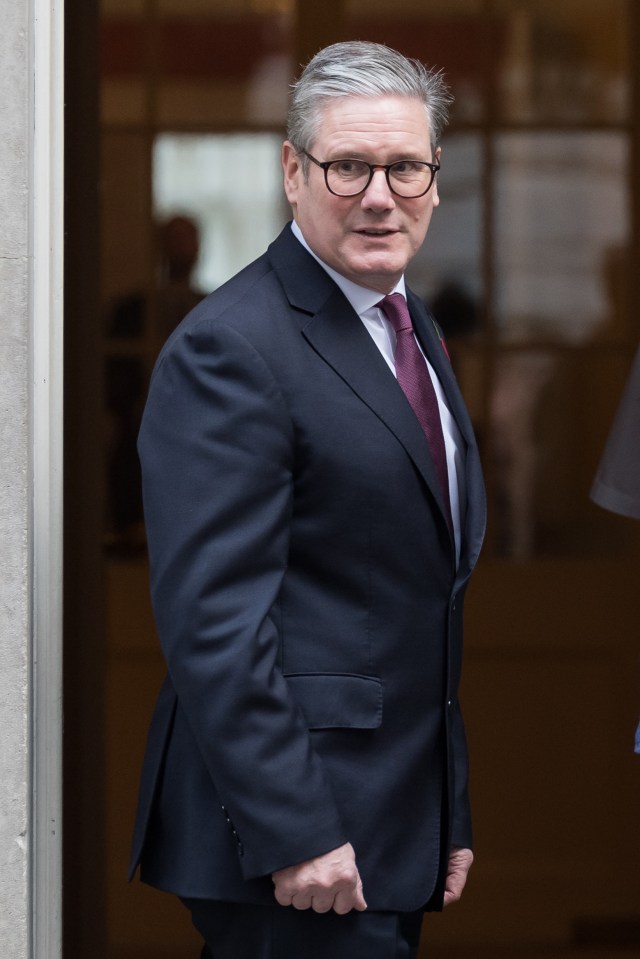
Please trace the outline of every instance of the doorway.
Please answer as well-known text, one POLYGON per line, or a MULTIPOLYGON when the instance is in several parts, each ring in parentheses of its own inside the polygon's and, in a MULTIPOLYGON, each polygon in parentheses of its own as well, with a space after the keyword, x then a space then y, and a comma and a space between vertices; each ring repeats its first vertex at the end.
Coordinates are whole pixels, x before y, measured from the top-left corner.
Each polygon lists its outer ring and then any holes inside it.
POLYGON ((68 133, 66 619, 66 958, 177 959, 198 953, 186 912, 168 897, 125 879, 129 839, 145 733, 163 670, 150 610, 134 438, 152 363, 167 332, 194 301, 258 254, 288 215, 279 188, 278 151, 285 120, 287 87, 298 65, 327 41, 357 37, 378 40, 444 69, 457 99, 443 146, 440 209, 408 281, 430 306, 446 333, 453 362, 481 441, 489 492, 490 522, 486 547, 469 597, 464 697, 471 744, 477 859, 464 903, 428 924, 431 956, 521 954, 541 943, 567 950, 587 938, 607 949, 638 927, 640 872, 626 845, 637 831, 638 759, 632 755, 637 708, 639 526, 601 511, 589 501, 589 489, 638 339, 638 171, 637 30, 635 5, 623 0, 523 3, 513 0, 398 0, 392 5, 363 0, 332 0, 321 13, 293 0, 104 0, 99 4, 68 2, 68 133), (247 189, 226 190, 223 175, 231 163, 247 189))

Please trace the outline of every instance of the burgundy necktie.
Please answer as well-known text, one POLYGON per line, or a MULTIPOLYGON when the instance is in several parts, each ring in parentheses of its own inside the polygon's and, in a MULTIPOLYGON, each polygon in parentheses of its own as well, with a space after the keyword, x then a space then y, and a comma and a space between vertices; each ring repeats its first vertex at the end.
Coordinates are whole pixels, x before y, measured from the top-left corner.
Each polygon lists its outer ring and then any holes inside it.
POLYGON ((396 345, 395 362, 397 379, 417 417, 426 436, 443 494, 449 526, 452 527, 448 476, 445 446, 440 414, 436 393, 424 358, 416 341, 410 314, 404 297, 397 292, 386 296, 379 304, 395 331, 396 335, 396 345))

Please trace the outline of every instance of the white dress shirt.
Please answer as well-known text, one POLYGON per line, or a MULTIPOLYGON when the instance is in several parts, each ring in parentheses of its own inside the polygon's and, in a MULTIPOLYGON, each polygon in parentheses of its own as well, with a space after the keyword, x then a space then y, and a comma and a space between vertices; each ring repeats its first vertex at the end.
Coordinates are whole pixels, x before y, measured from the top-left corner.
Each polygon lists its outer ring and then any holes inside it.
MULTIPOLYGON (((299 241, 334 280, 360 318, 394 376, 396 376, 395 363, 396 336, 394 330, 378 304, 382 298, 379 292, 361 286, 349 280, 330 267, 316 255, 306 242, 297 223, 292 221, 292 231, 299 241)), ((461 507, 464 500, 464 479, 465 475, 464 452, 465 444, 447 404, 443 389, 435 372, 425 356, 426 365, 435 390, 440 412, 445 446, 449 484, 450 500, 457 562, 460 556, 461 530, 461 507)), ((403 275, 391 292, 399 293, 406 299, 405 281, 403 275)), ((422 348, 417 340, 423 356, 422 348)))

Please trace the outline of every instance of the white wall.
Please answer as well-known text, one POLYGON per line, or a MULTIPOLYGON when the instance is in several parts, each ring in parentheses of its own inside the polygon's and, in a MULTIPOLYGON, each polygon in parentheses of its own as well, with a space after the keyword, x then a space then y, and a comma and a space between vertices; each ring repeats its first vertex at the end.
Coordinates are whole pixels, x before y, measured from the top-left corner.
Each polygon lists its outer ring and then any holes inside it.
POLYGON ((0 846, 0 948, 3 959, 51 959, 59 954, 59 785, 59 572, 59 471, 50 467, 60 459, 58 427, 61 391, 60 350, 60 302, 61 224, 61 141, 61 4, 39 0, 0 0, 0 86, 4 99, 0 115, 0 846))
POLYGON ((28 748, 30 604, 29 515, 30 494, 29 325, 28 218, 29 145, 28 4, 13 0, 0 0, 0 89, 4 90, 0 129, 0 349, 0 611, 0 864, 0 941, 6 959, 28 956, 28 910, 29 752, 28 748))

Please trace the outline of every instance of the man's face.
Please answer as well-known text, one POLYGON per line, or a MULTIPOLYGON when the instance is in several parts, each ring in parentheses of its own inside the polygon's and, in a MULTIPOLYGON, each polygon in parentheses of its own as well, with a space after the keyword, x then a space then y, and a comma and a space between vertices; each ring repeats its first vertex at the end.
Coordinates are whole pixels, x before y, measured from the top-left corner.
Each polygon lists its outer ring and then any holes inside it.
MULTIPOLYGON (((376 171, 367 189, 355 197, 333 196, 326 187, 323 170, 311 163, 306 182, 301 159, 290 142, 286 140, 282 154, 285 191, 297 222, 311 249, 328 265, 355 283, 385 294, 393 288, 424 240, 434 207, 439 203, 436 181, 425 196, 410 199, 397 196, 389 190, 384 171, 376 171)), ((373 98, 354 96, 329 101, 322 111, 318 134, 309 151, 319 161, 358 157, 372 164, 385 164, 408 159, 427 161, 438 160, 439 149, 432 158, 429 126, 424 105, 417 98, 397 96, 373 98)))

